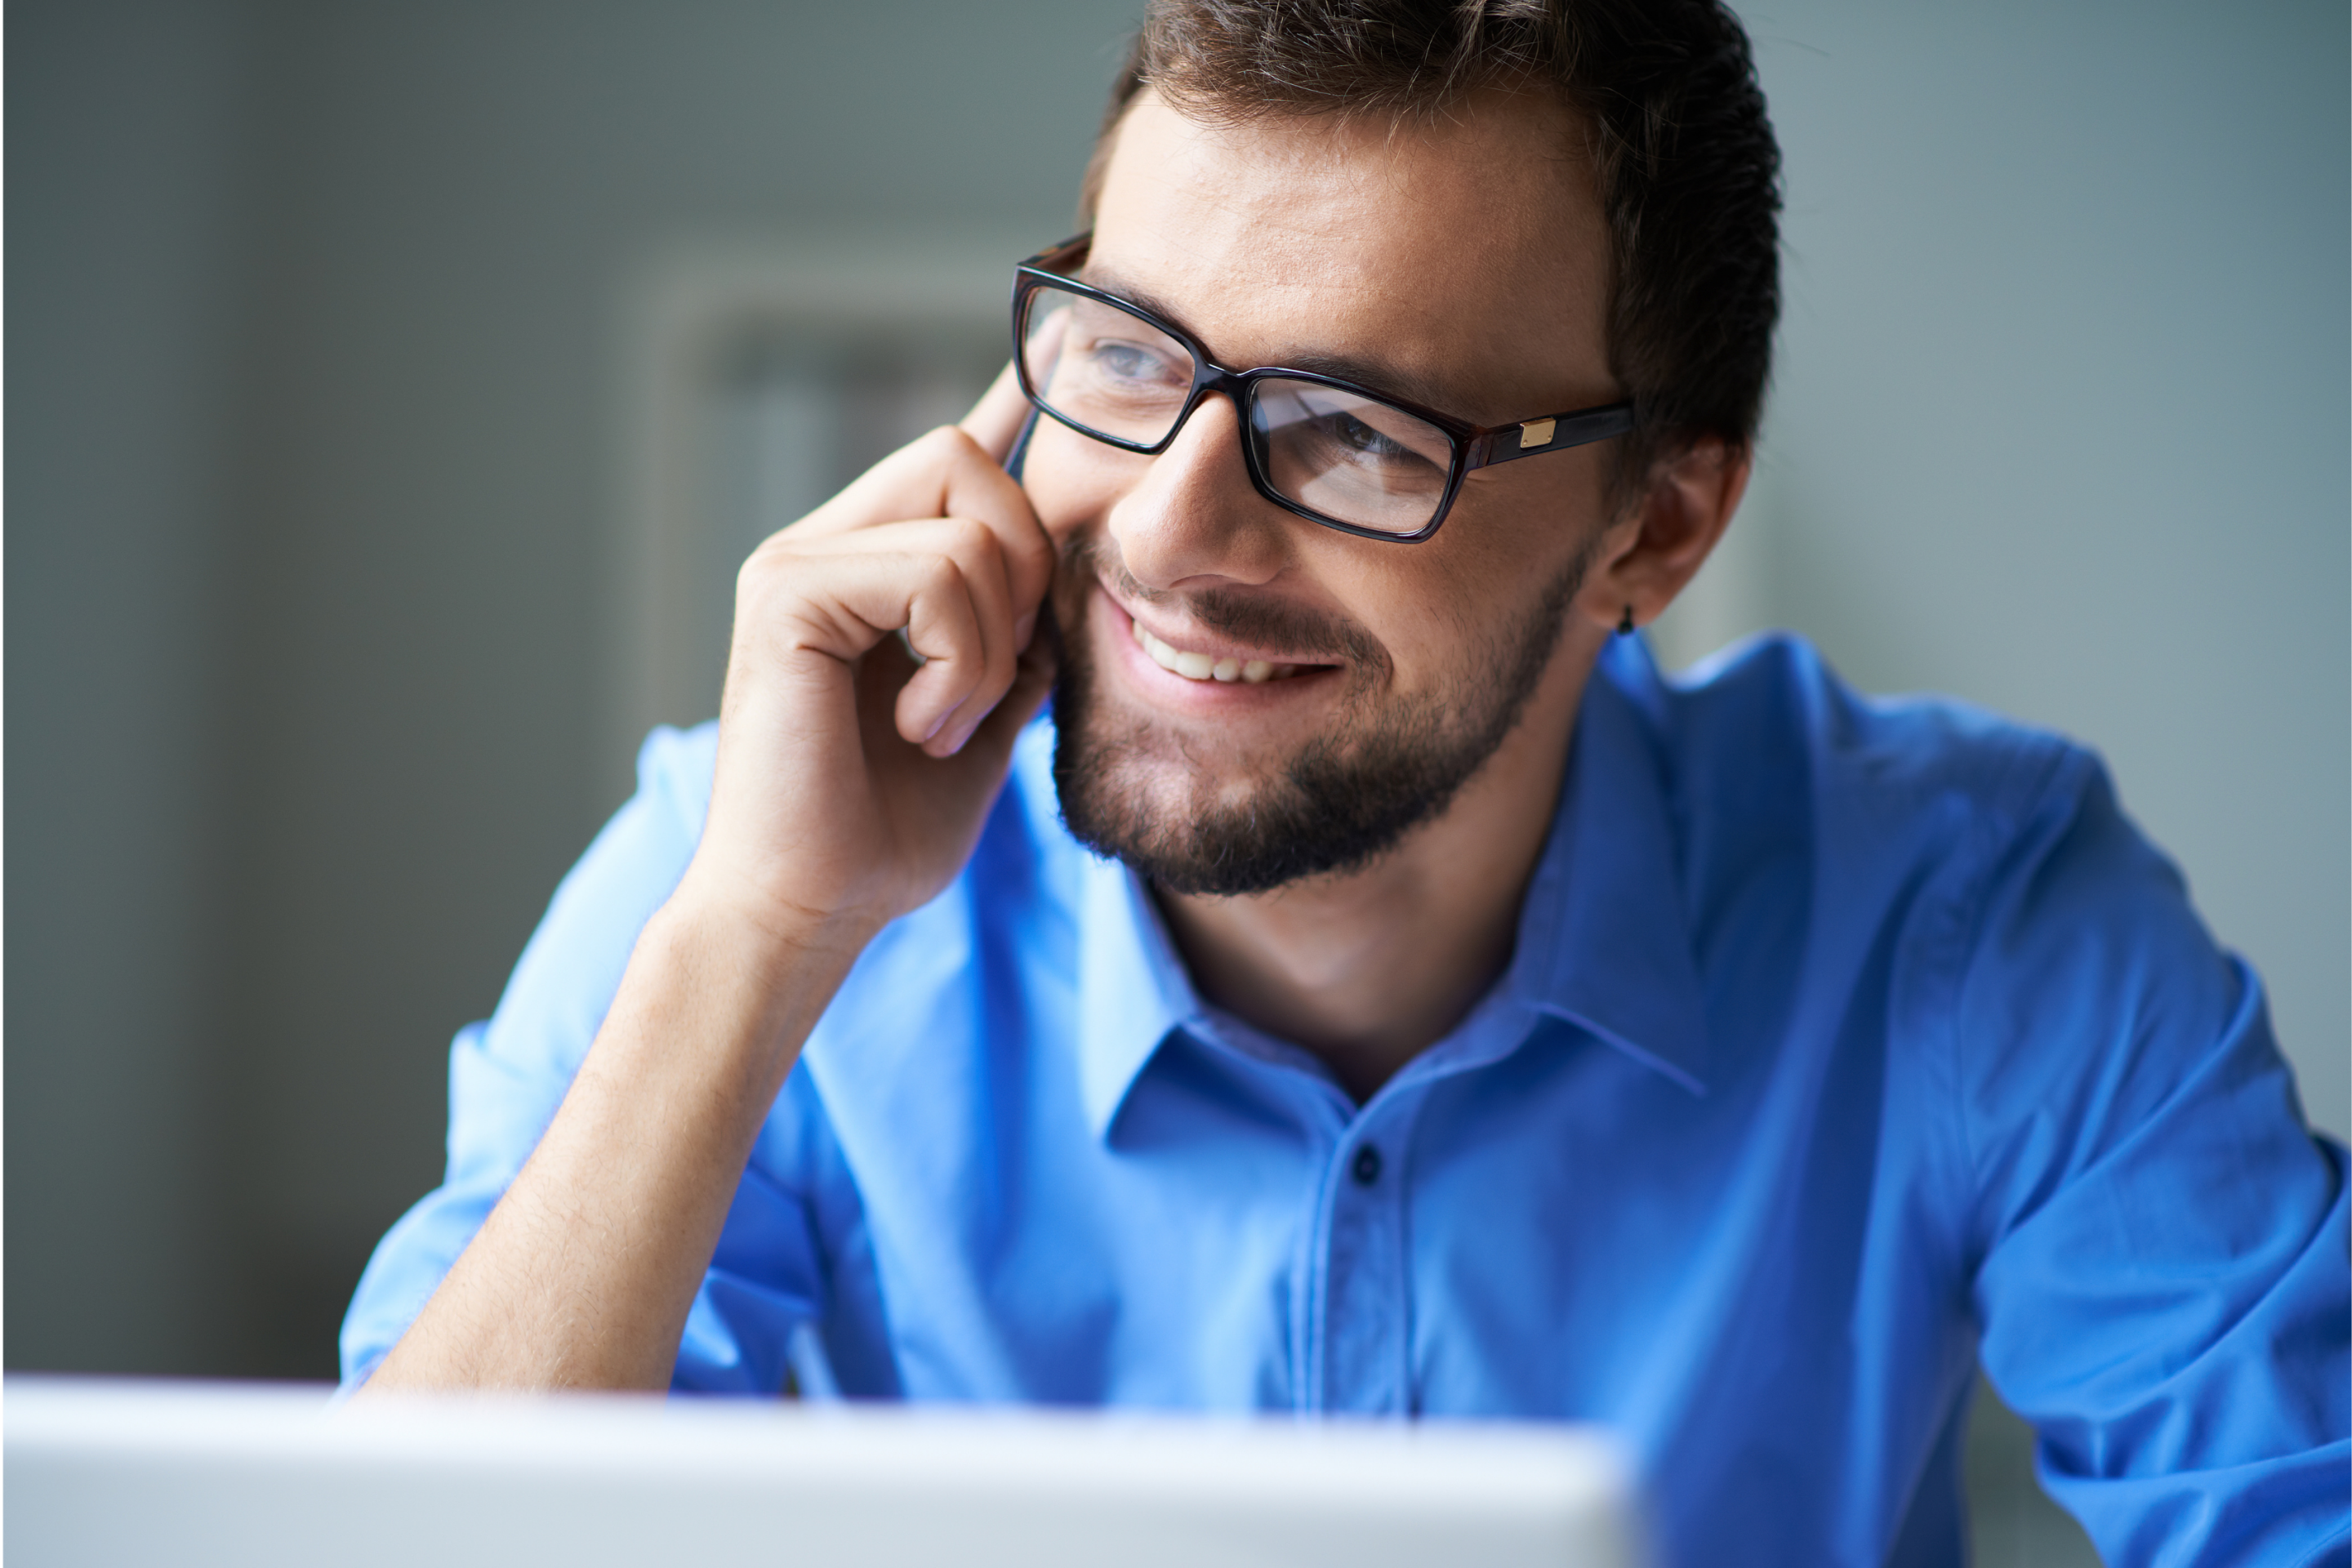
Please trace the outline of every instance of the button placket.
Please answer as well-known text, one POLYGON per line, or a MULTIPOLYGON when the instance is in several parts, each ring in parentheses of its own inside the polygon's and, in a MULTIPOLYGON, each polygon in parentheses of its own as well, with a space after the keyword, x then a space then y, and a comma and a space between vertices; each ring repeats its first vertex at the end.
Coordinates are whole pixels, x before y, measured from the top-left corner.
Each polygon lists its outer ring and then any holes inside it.
POLYGON ((1362 1414, 1402 1414, 1411 1407, 1407 1376, 1411 1307, 1403 1235, 1403 1146, 1412 1111, 1407 1104, 1374 1102, 1334 1151, 1326 1183, 1328 1235, 1320 1336, 1323 1409, 1362 1414))
POLYGON ((1290 1304, 1290 1338, 1294 1405, 1302 1415, 1326 1411, 1407 1415, 1418 1412, 1411 1349, 1414 1307, 1409 1236, 1408 1150, 1420 1110, 1433 1087, 1511 1055, 1531 1036, 1538 1016, 1521 1003, 1476 1009, 1465 1032, 1412 1062, 1360 1110, 1332 1085, 1328 1135, 1312 1202, 1312 1221, 1300 1228, 1290 1304))

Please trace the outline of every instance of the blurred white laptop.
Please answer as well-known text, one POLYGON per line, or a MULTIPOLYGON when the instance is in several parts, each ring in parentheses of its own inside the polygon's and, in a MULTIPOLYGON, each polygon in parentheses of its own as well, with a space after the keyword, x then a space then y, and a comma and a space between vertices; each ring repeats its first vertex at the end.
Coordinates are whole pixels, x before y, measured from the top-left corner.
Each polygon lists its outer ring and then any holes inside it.
POLYGON ((9 1568, 94 1564, 314 1565, 703 1564, 997 1564, 1055 1568, 1108 1563, 1631 1568, 1641 1561, 1631 1473, 1617 1447, 1594 1431, 1536 1426, 1352 1424, 613 1397, 404 1399, 331 1407, 320 1390, 9 1376, 5 1386, 5 1551, 9 1568))

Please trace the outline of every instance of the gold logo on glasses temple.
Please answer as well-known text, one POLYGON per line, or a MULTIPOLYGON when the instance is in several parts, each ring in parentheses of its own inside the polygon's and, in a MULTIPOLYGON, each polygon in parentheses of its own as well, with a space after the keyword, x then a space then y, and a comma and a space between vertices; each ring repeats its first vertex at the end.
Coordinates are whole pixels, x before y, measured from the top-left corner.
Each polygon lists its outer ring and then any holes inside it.
POLYGON ((1524 449, 1547 446, 1553 440, 1556 424, 1554 419, 1546 418, 1524 423, 1521 427, 1519 447, 1524 449))

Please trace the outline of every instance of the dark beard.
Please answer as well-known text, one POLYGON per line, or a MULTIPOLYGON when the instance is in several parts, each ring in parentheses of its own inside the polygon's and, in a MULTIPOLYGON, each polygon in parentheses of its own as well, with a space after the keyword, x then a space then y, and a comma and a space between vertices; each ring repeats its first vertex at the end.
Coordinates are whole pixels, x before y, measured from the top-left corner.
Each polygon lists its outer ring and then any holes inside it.
MULTIPOLYGON (((1294 625, 1259 603, 1209 595, 1186 601, 1202 623, 1231 632, 1283 633, 1272 639, 1289 647, 1347 653, 1360 688, 1346 705, 1349 717, 1305 745, 1238 804, 1203 806, 1175 821, 1154 812, 1136 774, 1149 763, 1146 722, 1109 734, 1084 629, 1062 638, 1054 708, 1056 734, 1054 773, 1064 819, 1074 837, 1097 852, 1123 861, 1159 888, 1178 894, 1232 896, 1266 892, 1305 878, 1356 870, 1396 847, 1413 828, 1441 814, 1513 730, 1557 647, 1567 613, 1589 567, 1590 548, 1580 551, 1520 617, 1470 649, 1463 679, 1440 696, 1374 708, 1366 690, 1386 667, 1385 657, 1353 627, 1294 625)), ((1073 541, 1056 581, 1089 584, 1097 574, 1092 549, 1073 541)))

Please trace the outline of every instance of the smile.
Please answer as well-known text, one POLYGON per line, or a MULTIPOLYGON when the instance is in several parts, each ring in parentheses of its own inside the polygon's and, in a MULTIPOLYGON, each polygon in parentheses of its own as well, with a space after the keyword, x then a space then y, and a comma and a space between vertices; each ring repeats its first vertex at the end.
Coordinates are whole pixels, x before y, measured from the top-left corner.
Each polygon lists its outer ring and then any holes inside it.
POLYGON ((1154 662, 1174 674, 1193 681, 1241 682, 1252 685, 1293 678, 1309 667, 1298 664, 1258 659, 1213 658, 1208 654, 1177 648, 1146 630, 1139 623, 1130 618, 1129 624, 1135 641, 1154 662))

